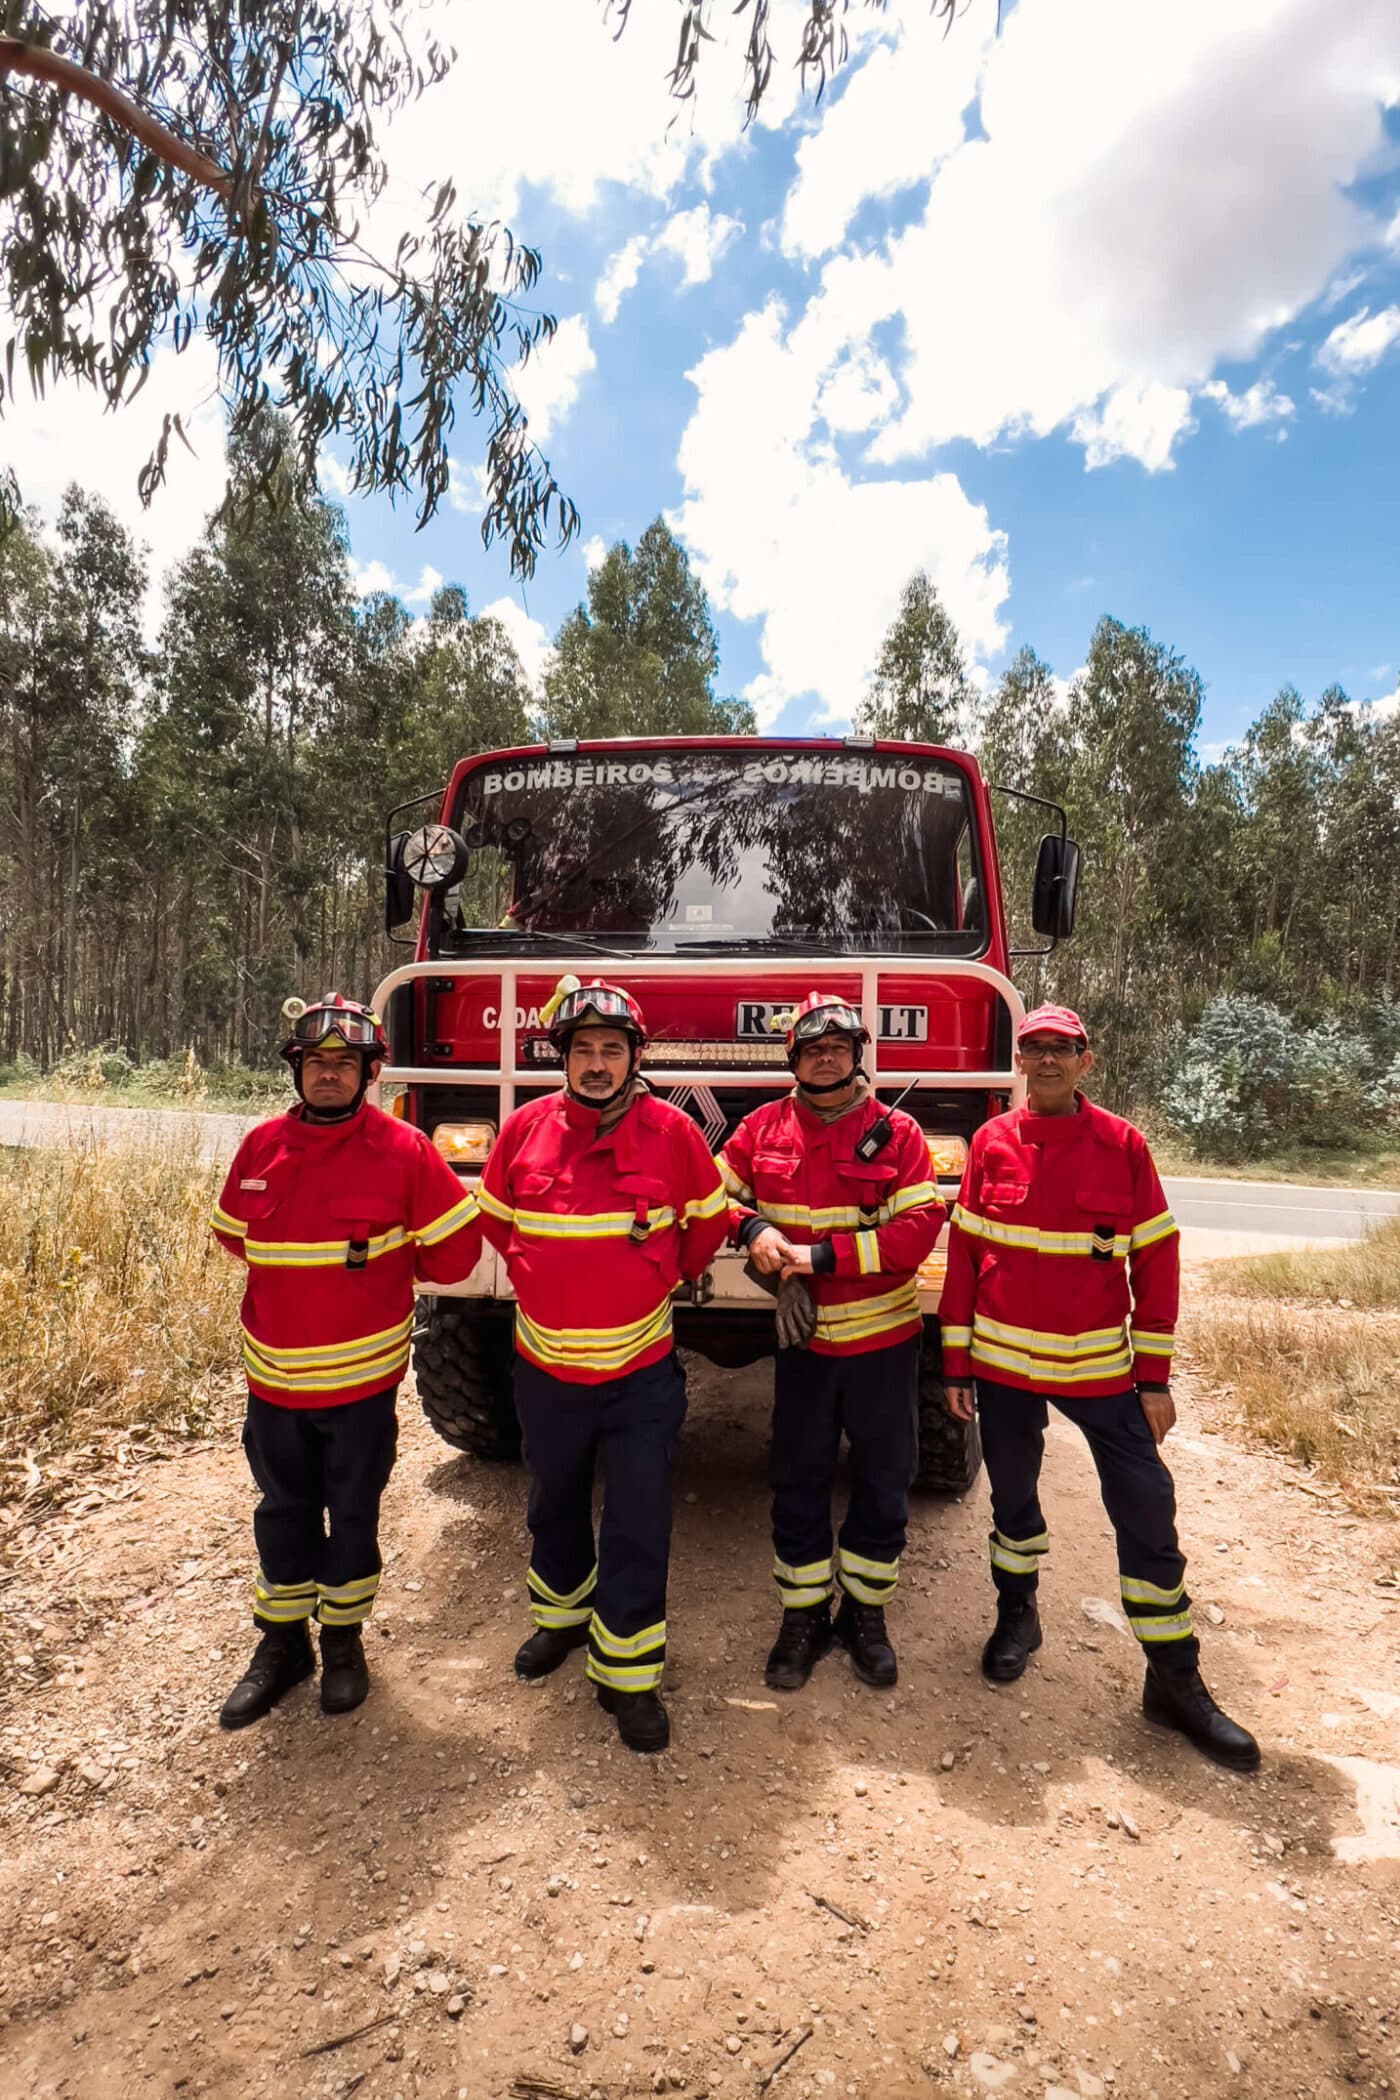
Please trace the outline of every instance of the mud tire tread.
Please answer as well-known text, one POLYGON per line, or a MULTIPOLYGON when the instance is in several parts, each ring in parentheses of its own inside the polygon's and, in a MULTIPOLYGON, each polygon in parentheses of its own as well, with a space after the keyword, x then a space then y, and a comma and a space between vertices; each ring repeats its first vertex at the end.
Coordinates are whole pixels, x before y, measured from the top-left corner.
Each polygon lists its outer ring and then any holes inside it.
POLYGON ((490 1463, 517 1463, 521 1455, 521 1431, 514 1404, 512 1378, 514 1353, 510 1318, 497 1313, 483 1314, 472 1302, 452 1299, 420 1299, 417 1311, 413 1350, 416 1387, 424 1416, 437 1434, 453 1448, 490 1463))
POLYGON ((918 1464, 913 1485, 916 1490, 948 1497, 962 1496, 974 1485, 982 1464, 982 1452, 978 1422, 964 1423, 952 1416, 946 1405, 942 1375, 941 1338, 936 1321, 926 1321, 919 1370, 918 1464))

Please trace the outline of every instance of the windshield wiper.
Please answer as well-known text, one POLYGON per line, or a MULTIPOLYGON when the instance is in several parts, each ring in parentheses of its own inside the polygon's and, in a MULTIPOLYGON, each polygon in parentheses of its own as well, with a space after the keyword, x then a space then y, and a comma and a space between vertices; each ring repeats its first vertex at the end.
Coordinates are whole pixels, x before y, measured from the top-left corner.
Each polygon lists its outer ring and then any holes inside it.
POLYGON ((677 942, 674 951, 678 956, 694 952, 730 951, 743 952, 753 951, 813 954, 829 956, 836 952, 833 937, 820 935, 785 937, 754 935, 735 935, 728 938, 677 942))

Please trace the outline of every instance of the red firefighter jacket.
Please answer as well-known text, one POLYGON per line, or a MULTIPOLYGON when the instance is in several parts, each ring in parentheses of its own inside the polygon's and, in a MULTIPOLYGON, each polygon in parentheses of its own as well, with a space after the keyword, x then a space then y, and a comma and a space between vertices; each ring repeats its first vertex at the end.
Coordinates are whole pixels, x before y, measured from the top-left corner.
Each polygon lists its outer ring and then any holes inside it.
POLYGON ((1134 1126, 1080 1097, 1076 1115, 1038 1117, 1022 1107, 988 1121, 973 1137, 952 1227, 941 1311, 945 1376, 965 1380, 973 1373, 1010 1386, 1081 1399, 1121 1391, 1136 1383, 1164 1383, 1169 1378, 1179 1287, 1179 1237, 1145 1139, 1134 1126))
POLYGON ((829 1355, 854 1354, 888 1346, 920 1331, 922 1318, 916 1294, 916 1271, 935 1245, 945 1214, 931 1175, 927 1141, 913 1118, 900 1110, 891 1112, 892 1137, 867 1165, 855 1155, 857 1142, 884 1111, 874 1097, 837 1121, 826 1123, 793 1094, 764 1103, 745 1118, 718 1156, 726 1190, 734 1202, 733 1223, 736 1237, 755 1214, 777 1226, 794 1245, 829 1243, 831 1268, 809 1280, 818 1314, 812 1351, 829 1355))
POLYGON ((558 1379, 578 1384, 600 1384, 660 1360, 673 1347, 671 1295, 680 1280, 699 1277, 727 1235, 727 1209, 717 1171, 697 1127, 682 1111, 648 1093, 639 1094, 616 1125, 599 1136, 599 1114, 561 1091, 527 1103, 508 1117, 487 1159, 478 1193, 485 1235, 506 1258, 517 1299, 516 1346, 523 1355, 558 1379))
POLYGON ((243 1354, 250 1390, 265 1400, 296 1409, 349 1403, 396 1384, 408 1366, 415 1280, 443 1284, 465 1280, 479 1259, 483 1239, 475 1201, 424 1133, 367 1105, 343 1124, 305 1123, 296 1110, 259 1124, 245 1136, 233 1160, 211 1222, 217 1241, 249 1267, 242 1308, 243 1354))

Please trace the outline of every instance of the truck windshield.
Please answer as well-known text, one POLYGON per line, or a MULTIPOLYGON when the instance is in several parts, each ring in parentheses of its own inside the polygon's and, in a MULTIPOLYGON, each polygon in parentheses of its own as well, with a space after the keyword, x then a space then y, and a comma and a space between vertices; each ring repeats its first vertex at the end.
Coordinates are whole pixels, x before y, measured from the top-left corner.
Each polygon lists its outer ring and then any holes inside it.
POLYGON ((681 751, 547 757, 473 770, 454 819, 473 851, 467 874, 444 915, 444 946, 475 947, 482 933, 588 937, 592 942, 664 952, 777 943, 975 955, 987 944, 980 857, 966 777, 952 764, 881 753, 681 751))

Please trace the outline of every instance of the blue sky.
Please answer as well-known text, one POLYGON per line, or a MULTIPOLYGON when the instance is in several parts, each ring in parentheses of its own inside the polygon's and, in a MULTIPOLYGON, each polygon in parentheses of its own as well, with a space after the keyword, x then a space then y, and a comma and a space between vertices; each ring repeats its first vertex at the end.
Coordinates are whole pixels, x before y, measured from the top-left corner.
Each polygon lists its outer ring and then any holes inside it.
MULTIPOLYGON (((1206 747, 1228 743, 1286 679, 1311 696, 1335 678, 1358 699, 1393 701, 1400 679, 1395 583, 1400 442, 1400 8, 1385 0, 1321 9, 1308 0, 1017 0, 996 35, 993 0, 973 0, 947 37, 930 29, 923 0, 893 0, 884 15, 852 10, 852 58, 819 108, 801 94, 790 65, 801 0, 774 0, 775 84, 759 126, 743 132, 734 18, 718 5, 693 122, 664 98, 676 9, 640 0, 619 44, 590 0, 460 0, 442 12, 464 61, 391 143, 391 212, 412 213, 419 185, 442 177, 544 252, 542 302, 561 318, 560 335, 520 387, 556 472, 583 512, 582 543, 545 559, 524 594, 479 542, 473 424, 458 427, 454 502, 419 534, 408 511, 354 500, 348 514, 359 576, 422 603, 435 572, 503 616, 533 670, 603 543, 636 535, 659 510, 672 518, 710 591, 722 642, 721 690, 749 693, 765 722, 795 729, 849 720, 904 579, 928 567, 987 678, 1028 642, 1068 679, 1105 611, 1178 647, 1207 682, 1206 747)), ((41 503, 69 472, 99 478, 126 513, 145 434, 58 405, 2 436, 41 503)), ((219 479, 219 419, 204 402, 199 458, 139 524, 159 564, 181 548, 219 479)), ((171 360, 156 391, 173 402, 192 375, 171 360)))

